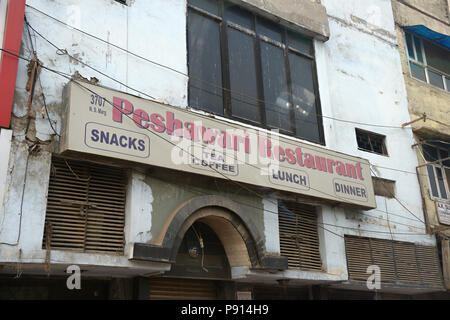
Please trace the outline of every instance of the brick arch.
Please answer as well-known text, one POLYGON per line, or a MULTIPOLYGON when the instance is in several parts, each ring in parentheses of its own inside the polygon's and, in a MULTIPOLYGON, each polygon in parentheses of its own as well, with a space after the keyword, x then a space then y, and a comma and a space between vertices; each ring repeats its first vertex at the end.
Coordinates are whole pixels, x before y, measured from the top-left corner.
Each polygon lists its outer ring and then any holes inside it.
POLYGON ((142 260, 161 261, 174 263, 180 246, 186 232, 196 220, 208 224, 214 231, 221 241, 231 266, 246 266, 255 268, 283 270, 287 269, 287 258, 279 256, 267 255, 265 251, 264 237, 245 213, 241 205, 225 197, 210 195, 193 198, 180 205, 169 217, 158 239, 158 245, 135 244, 134 253, 135 259, 139 260, 140 255, 142 260))

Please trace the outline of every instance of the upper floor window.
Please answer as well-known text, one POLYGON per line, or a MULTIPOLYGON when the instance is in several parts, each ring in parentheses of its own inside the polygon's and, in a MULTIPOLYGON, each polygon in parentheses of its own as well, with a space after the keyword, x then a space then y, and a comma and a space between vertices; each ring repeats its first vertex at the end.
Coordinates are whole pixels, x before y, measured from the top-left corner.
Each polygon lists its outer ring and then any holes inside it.
POLYGON ((450 53, 449 51, 434 44, 429 41, 418 37, 410 33, 406 33, 406 40, 409 59, 409 63, 412 77, 421 80, 446 91, 450 92, 450 53))
POLYGON ((189 0, 188 26, 189 84, 189 104, 211 113, 228 117, 269 129, 278 129, 283 133, 318 143, 324 142, 317 85, 313 44, 312 40, 308 39, 281 26, 256 15, 224 0, 189 0))
POLYGON ((432 197, 445 200, 450 200, 450 148, 442 144, 438 146, 424 144, 422 148, 424 156, 427 162, 432 162, 433 164, 427 166, 428 175, 430 184, 430 189, 432 197))
POLYGON ((378 154, 387 156, 388 155, 385 141, 387 137, 372 132, 366 131, 356 128, 356 133, 358 148, 364 151, 372 152, 378 154))

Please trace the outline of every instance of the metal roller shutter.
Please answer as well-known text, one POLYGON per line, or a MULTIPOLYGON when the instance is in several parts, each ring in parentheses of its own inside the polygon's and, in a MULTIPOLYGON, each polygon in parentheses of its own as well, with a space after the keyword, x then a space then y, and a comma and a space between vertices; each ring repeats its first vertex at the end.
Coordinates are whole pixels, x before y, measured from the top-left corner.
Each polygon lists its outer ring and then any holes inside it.
POLYGON ((345 240, 347 260, 349 275, 352 280, 359 280, 363 281, 367 280, 368 276, 366 272, 367 268, 372 264, 371 248, 370 247, 369 239, 361 238, 346 237, 345 240))
POLYGON ((414 243, 401 242, 382 239, 365 238, 353 236, 345 236, 345 241, 349 279, 357 281, 366 281, 370 275, 365 272, 370 265, 379 265, 381 272, 381 282, 408 285, 423 286, 437 288, 442 288, 443 284, 438 255, 436 247, 415 245, 414 243))
POLYGON ((43 244, 44 248, 77 250, 85 252, 92 252, 123 253, 124 241, 125 206, 126 188, 126 176, 123 169, 79 161, 68 160, 54 157, 52 161, 52 166, 49 185, 44 237, 43 244))
POLYGON ((217 299, 217 290, 214 281, 203 280, 185 279, 163 278, 158 278, 156 279, 150 279, 150 299, 153 300, 213 300, 217 299))
POLYGON ((279 201, 278 205, 279 221, 280 243, 281 255, 288 258, 288 266, 291 268, 297 268, 305 270, 322 270, 322 263, 320 253, 316 211, 314 207, 293 202, 279 201))
POLYGON ((440 265, 439 264, 439 258, 437 248, 429 246, 424 246, 416 245, 416 256, 419 263, 419 272, 420 278, 422 282, 433 286, 439 287, 443 285, 442 281, 440 265))

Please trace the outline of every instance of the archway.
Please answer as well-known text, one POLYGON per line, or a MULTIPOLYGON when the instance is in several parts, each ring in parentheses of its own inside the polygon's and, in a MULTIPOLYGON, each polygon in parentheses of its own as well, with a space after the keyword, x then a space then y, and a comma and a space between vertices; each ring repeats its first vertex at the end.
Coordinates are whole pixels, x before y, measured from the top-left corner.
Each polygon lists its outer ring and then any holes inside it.
POLYGON ((276 255, 266 253, 263 230, 258 229, 254 223, 239 204, 225 197, 210 195, 193 198, 180 205, 167 220, 154 244, 135 243, 133 250, 133 259, 140 260, 167 262, 174 264, 181 244, 187 231, 197 221, 208 225, 216 234, 224 248, 230 267, 244 267, 272 270, 287 270, 287 258, 276 255))

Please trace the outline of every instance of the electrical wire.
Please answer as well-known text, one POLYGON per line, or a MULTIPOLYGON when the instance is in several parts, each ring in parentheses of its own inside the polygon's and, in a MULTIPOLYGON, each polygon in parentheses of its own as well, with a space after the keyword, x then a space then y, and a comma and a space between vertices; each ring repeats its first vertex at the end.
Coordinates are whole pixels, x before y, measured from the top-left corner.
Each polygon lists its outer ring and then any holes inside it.
MULTIPOLYGON (((82 85, 80 82, 73 79, 66 74, 62 72, 43 66, 44 69, 57 74, 76 84, 82 88, 94 94, 98 94, 94 91, 82 85)), ((216 169, 212 168, 215 171, 229 181, 248 191, 249 192, 254 194, 261 198, 265 197, 252 190, 246 187, 242 184, 231 179, 216 169)), ((339 228, 376 233, 386 234, 386 232, 367 230, 348 227, 329 224, 322 224, 339 228)), ((148 131, 157 137, 164 140, 175 147, 180 148, 183 152, 187 152, 189 154, 189 152, 179 146, 157 134, 151 131, 147 127, 147 131, 148 131)), ((1 50, 9 53, 19 58, 28 61, 32 61, 28 59, 21 56, 16 55, 3 49, 0 49, 1 50)), ((417 233, 395 233, 398 235, 421 235, 423 234, 417 233)), ((324 194, 335 198, 340 200, 339 197, 333 196, 335 195, 330 195, 320 190, 312 189, 324 194)), ((399 203, 421 222, 424 222, 418 218, 397 199, 396 199, 399 203)), ((112 107, 117 108, 119 107, 114 104, 107 99, 105 99, 112 107)), ((125 114, 130 120, 134 122, 134 120, 129 115, 125 114)), ((192 156, 196 159, 195 155, 190 154, 192 156)), ((324 228, 325 231, 332 232, 324 228)), ((272 213, 278 214, 278 212, 274 212, 272 213)), ((427 235, 426 233, 422 235, 427 235)), ((255 167, 259 169, 261 168, 255 167)), ((251 164, 248 165, 252 166, 251 164)))
POLYGON ((202 252, 201 265, 202 270, 206 272, 210 272, 209 271, 204 265, 204 260, 205 256, 204 249, 204 241, 200 234, 197 231, 194 225, 193 223, 191 227, 196 235, 199 242, 200 247, 202 252))
MULTIPOLYGON (((20 206, 20 210, 19 217, 20 215, 19 222, 17 239, 15 243, 1 242, 0 243, 0 244, 4 245, 13 246, 18 246, 21 235, 22 224, 23 210, 24 199, 26 184, 28 173, 28 167, 30 154, 30 150, 27 150, 28 154, 27 155, 25 169, 23 186, 22 191, 20 206)), ((4 215, 2 223, 2 228, 4 221, 5 215, 4 215)))
MULTIPOLYGON (((63 73, 46 67, 43 68, 45 69, 60 75, 64 77, 70 81, 73 81, 83 88, 91 92, 92 93, 97 94, 97 93, 87 88, 79 83, 79 82, 75 81, 69 77, 69 75, 63 73)), ((321 193, 325 195, 333 197, 337 199, 341 199, 340 198, 333 195, 330 195, 320 190, 319 190, 312 188, 312 189, 321 193)), ((235 183, 238 183, 234 181, 225 176, 216 170, 215 171, 223 176, 227 179, 235 183)), ((157 135, 155 135, 165 140, 175 146, 179 148, 181 147, 175 145, 171 142, 157 135)), ((107 100, 105 100, 115 108, 118 108, 113 103, 107 100)), ((15 55, 18 57, 25 60, 29 61, 30 60, 20 56, 15 55)), ((133 121, 134 121, 129 115, 125 115, 133 121)), ((247 191, 251 191, 252 193, 252 190, 247 189, 247 191)), ((182 149, 185 153, 187 151, 183 149, 182 149)), ((156 134, 151 131, 148 131, 154 134, 156 134)), ((417 218, 420 222, 424 222, 422 221, 417 218)), ((262 195, 256 194, 260 197, 262 195)), ((3 49, 2 50, 4 51, 9 52, 3 49)), ((261 169, 257 167, 256 167, 254 168, 261 169)), ((248 165, 252 166, 251 164, 248 165)), ((398 199, 395 200, 399 201, 398 199)))
MULTIPOLYGON (((143 60, 160 67, 171 71, 188 78, 199 81, 207 85, 215 87, 219 89, 238 94, 244 96, 253 100, 257 102, 261 102, 267 104, 271 104, 277 106, 276 104, 244 94, 244 93, 233 90, 220 86, 214 84, 208 81, 194 77, 190 76, 184 72, 180 71, 168 66, 144 57, 112 43, 73 26, 70 25, 30 5, 26 4, 26 6, 56 21, 61 24, 95 39, 115 48, 120 50, 128 54, 143 60)), ((332 120, 340 122, 356 124, 366 126, 395 129, 405 129, 406 127, 399 126, 381 125, 371 124, 348 120, 340 119, 320 114, 316 114, 316 116, 323 118, 332 120)))
MULTIPOLYGON (((412 213, 412 211, 405 206, 396 196, 392 194, 393 198, 406 210, 413 216, 425 225, 426 225, 425 222, 412 213)), ((375 177, 379 178, 375 172, 371 169, 372 173, 376 176, 375 177)), ((385 189, 389 192, 389 190, 382 184, 385 189)))
MULTIPOLYGON (((59 133, 56 131, 54 127, 50 118, 47 105, 45 96, 43 90, 40 76, 39 72, 38 79, 38 83, 40 91, 40 95, 43 101, 44 106, 48 121, 53 132, 59 137, 60 137, 59 133)), ((33 53, 37 60, 37 54, 34 48, 30 30, 31 26, 29 24, 25 14, 24 19, 24 20, 26 24, 29 37, 33 53)), ((39 59, 38 62, 39 64, 39 59)))
MULTIPOLYGON (((27 25, 42 38, 57 50, 57 52, 64 52, 61 54, 69 56, 72 59, 107 77, 128 88, 144 95, 152 99, 155 99, 151 96, 134 88, 130 87, 92 67, 84 62, 69 54, 66 49, 62 49, 53 43, 36 30, 27 22, 27 25)), ((385 169, 388 169, 396 171, 406 172, 411 174, 416 175, 416 173, 400 170, 392 168, 388 168, 384 167, 385 169)), ((209 118, 208 116, 199 114, 198 115, 203 118, 209 118)), ((238 128, 240 129, 240 127, 230 124, 231 127, 238 128)), ((318 123, 316 122, 304 120, 306 122, 310 122, 314 124, 318 123)), ((288 144, 294 146, 298 146, 289 142, 285 142, 288 144)), ((186 112, 186 110, 182 109, 178 111, 186 112)), ((321 151, 326 154, 333 155, 323 151, 321 151)), ((156 103, 163 104, 157 101, 154 101, 156 103)), ((307 147, 302 147, 305 149, 310 149, 307 147)), ((381 169, 383 167, 379 166, 381 169)), ((181 108, 177 108, 177 110, 179 109, 181 108)), ((173 107, 174 106, 168 106, 173 107)))

